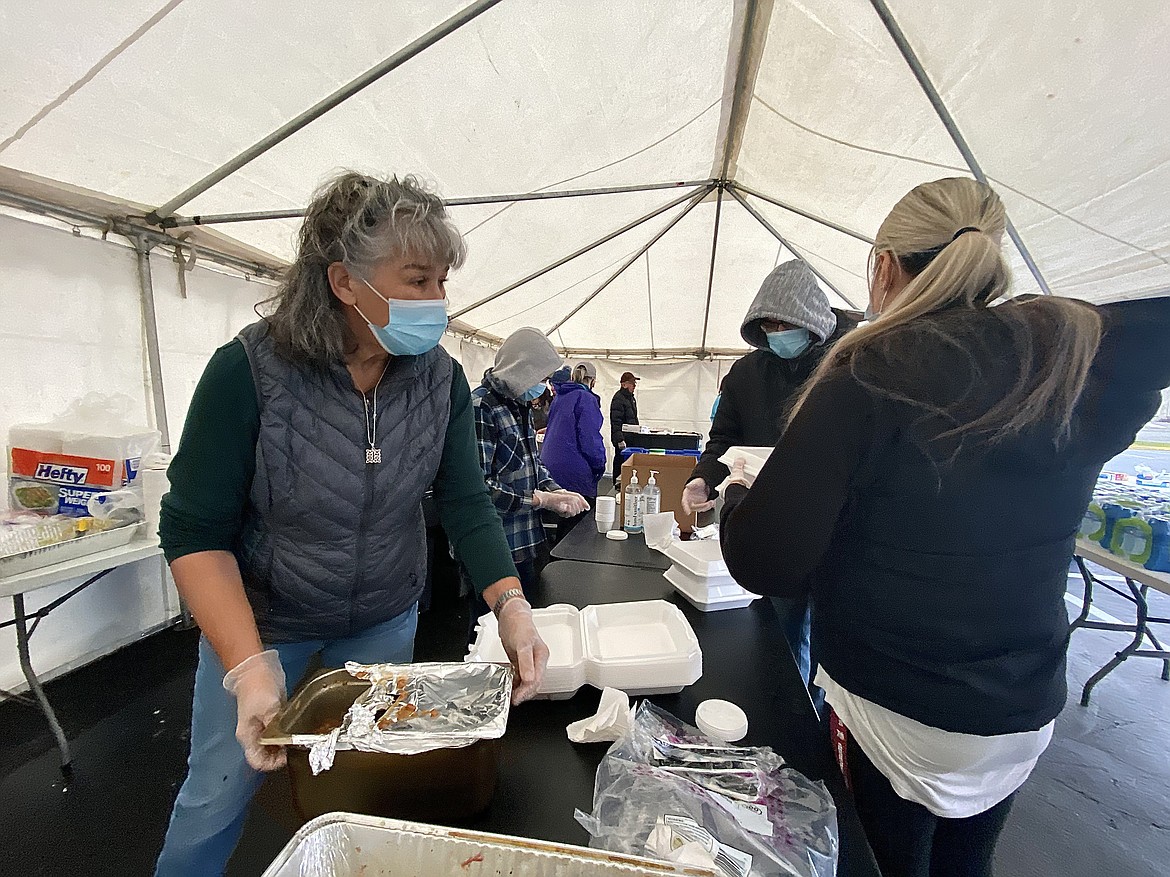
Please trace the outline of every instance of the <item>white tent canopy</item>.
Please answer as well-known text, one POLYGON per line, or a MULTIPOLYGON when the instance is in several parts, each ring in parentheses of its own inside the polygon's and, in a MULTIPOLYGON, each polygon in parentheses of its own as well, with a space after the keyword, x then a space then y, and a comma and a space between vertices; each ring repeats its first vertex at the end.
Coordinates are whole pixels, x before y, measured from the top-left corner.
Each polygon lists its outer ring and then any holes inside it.
MULTIPOLYGON (((765 272, 779 260, 799 255, 819 271, 836 305, 863 307, 868 238, 895 200, 917 183, 945 175, 984 173, 1005 199, 1020 240, 1011 246, 1018 292, 1050 291, 1100 302, 1170 289, 1170 153, 1170 101, 1162 80, 1170 66, 1170 6, 1158 0, 941 5, 923 0, 596 0, 435 0, 333 4, 210 0, 126 0, 116 4, 6 4, 0 16, 6 51, 0 57, 0 189, 75 207, 89 195, 137 229, 157 220, 176 238, 189 217, 301 209, 318 183, 343 165, 379 174, 416 172, 456 201, 486 196, 644 188, 610 194, 453 206, 453 214, 470 241, 470 260, 449 288, 459 325, 492 340, 526 324, 546 328, 565 349, 603 354, 706 355, 741 351, 738 321, 765 272), (288 122, 372 70, 365 85, 289 133, 288 122), (656 210, 660 213, 590 250, 588 246, 656 210), (585 248, 585 253, 522 285, 516 283, 585 248)), ((192 237, 207 247, 273 266, 290 257, 297 219, 235 221, 192 237)))
MULTIPOLYGON (((776 262, 800 256, 816 269, 837 306, 864 306, 869 239, 893 203, 915 184, 946 175, 984 173, 1004 198, 1020 240, 1009 244, 1019 292, 1051 291, 1101 302, 1170 290, 1170 91, 1170 5, 1161 0, 947 4, 916 0, 364 0, 329 4, 299 0, 123 0, 108 4, 33 1, 0 4, 0 318, 5 378, 0 384, 0 436, 15 422, 43 421, 86 392, 124 393, 140 400, 142 417, 175 445, 192 392, 209 355, 248 322, 292 248, 298 215, 319 183, 344 166, 378 174, 415 172, 444 194, 469 242, 470 259, 449 285, 457 334, 444 341, 473 383, 491 362, 493 341, 526 324, 546 329, 564 350, 599 359, 599 393, 607 398, 628 366, 645 378, 638 392, 644 423, 703 431, 727 359, 745 350, 737 328, 761 280, 776 262)), ((32 645, 35 666, 48 677, 165 624, 177 607, 161 564, 144 561, 106 576, 46 619, 32 645)), ((9 630, 0 631, 0 690, 21 684, 9 630)), ((74 581, 38 593, 40 606, 68 592, 74 581)))

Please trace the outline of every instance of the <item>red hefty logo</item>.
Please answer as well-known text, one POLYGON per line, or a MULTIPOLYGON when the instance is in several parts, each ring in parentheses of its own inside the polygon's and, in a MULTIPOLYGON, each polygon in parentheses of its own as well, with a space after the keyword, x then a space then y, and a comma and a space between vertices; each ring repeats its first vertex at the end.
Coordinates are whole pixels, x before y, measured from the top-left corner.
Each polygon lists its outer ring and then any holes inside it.
POLYGON ((86 486, 116 488, 124 486, 124 464, 117 461, 50 453, 21 448, 11 448, 11 474, 58 484, 73 486, 86 486))

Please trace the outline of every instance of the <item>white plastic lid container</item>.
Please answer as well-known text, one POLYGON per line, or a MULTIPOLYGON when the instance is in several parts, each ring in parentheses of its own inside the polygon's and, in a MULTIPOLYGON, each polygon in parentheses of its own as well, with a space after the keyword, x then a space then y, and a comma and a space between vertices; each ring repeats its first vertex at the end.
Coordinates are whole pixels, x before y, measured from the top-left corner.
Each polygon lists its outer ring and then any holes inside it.
POLYGON ((719 699, 710 699, 701 703, 696 710, 696 725, 706 736, 728 743, 734 743, 744 738, 749 730, 747 716, 741 708, 731 702, 719 699))
POLYGON ((664 573, 664 577, 674 586, 676 591, 701 611, 705 612, 744 608, 760 597, 743 589, 729 576, 706 579, 696 576, 676 564, 664 573))
MULTIPOLYGON (((548 665, 538 693, 539 697, 556 700, 569 698, 585 684, 585 661, 578 609, 568 605, 559 604, 545 608, 532 610, 533 621, 550 652, 548 665)), ((499 636, 497 620, 493 614, 487 614, 480 620, 477 639, 465 661, 473 662, 508 663, 508 658, 499 636)))
POLYGON ((702 674, 702 652, 692 628, 677 606, 662 600, 607 604, 586 607, 581 614, 585 643, 587 680, 597 688, 613 687, 632 695, 677 693, 700 678, 702 674))
POLYGON ((720 542, 713 540, 707 540, 681 542, 673 542, 665 552, 667 557, 694 575, 706 578, 717 577, 725 577, 729 575, 728 569, 722 555, 720 542))
MULTIPOLYGON (((548 699, 567 699, 587 682, 599 689, 611 686, 632 695, 676 693, 702 677, 702 654, 695 634, 679 608, 664 600, 592 606, 580 611, 564 604, 533 611, 534 622, 550 649, 550 661, 538 695, 548 699)), ((495 616, 485 615, 480 621, 476 641, 465 660, 504 663, 508 660, 499 638, 495 616)))

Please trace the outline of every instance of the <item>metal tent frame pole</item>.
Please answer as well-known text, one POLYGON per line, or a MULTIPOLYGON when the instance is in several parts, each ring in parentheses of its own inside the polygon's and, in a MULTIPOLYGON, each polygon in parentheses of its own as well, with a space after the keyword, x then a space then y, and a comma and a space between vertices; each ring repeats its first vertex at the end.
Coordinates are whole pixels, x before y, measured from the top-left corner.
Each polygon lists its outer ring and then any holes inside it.
POLYGON ((147 215, 148 223, 159 225, 179 208, 337 106, 498 4, 502 0, 477 0, 465 8, 286 123, 147 215))
POLYGON ((706 353, 710 311, 713 292, 713 281, 717 255, 717 247, 721 222, 721 211, 725 184, 721 184, 718 189, 718 194, 714 221, 707 293, 702 337, 700 351, 706 353))
POLYGON ((171 447, 162 374, 161 360, 157 321, 150 260, 150 252, 152 245, 145 240, 144 236, 140 235, 135 238, 135 245, 143 318, 145 329, 146 352, 156 425, 160 432, 163 452, 171 454, 171 447))
MULTIPOLYGON (((538 278, 619 236, 690 199, 696 193, 688 193, 638 218, 618 229, 609 233, 545 267, 465 307, 451 315, 451 319, 458 319, 471 311, 491 302, 521 286, 538 278)), ((702 193, 706 195, 711 189, 707 185, 702 193)))
POLYGON ((874 242, 873 238, 829 220, 801 209, 768 195, 736 182, 729 182, 728 186, 733 190, 737 190, 787 211, 861 241, 872 246, 874 242))
POLYGON ((711 189, 709 188, 694 195, 685 209, 672 219, 642 247, 626 261, 614 272, 594 291, 549 329, 545 334, 549 335, 558 330, 605 290, 608 286, 645 254, 655 244, 705 198, 711 189))
MULTIPOLYGON (((870 0, 871 4, 932 105, 951 138, 966 162, 972 174, 979 182, 990 186, 990 182, 950 112, 888 6, 885 0, 870 0)), ((1010 218, 1005 213, 1006 230, 1043 293, 1047 295, 1052 295, 1050 287, 1010 218)))
MULTIPOLYGON (((704 185, 714 185, 716 180, 698 180, 593 188, 587 189, 493 195, 443 199, 443 203, 448 207, 523 202, 617 194, 636 193, 679 188, 692 188, 704 185)), ((162 224, 167 228, 243 222, 301 218, 305 215, 306 208, 292 208, 285 210, 258 211, 199 215, 188 217, 174 217, 164 220, 162 224)))
POLYGON ((830 281, 795 247, 769 223, 767 219, 747 201, 745 197, 733 188, 731 194, 764 228, 776 238, 779 243, 799 258, 814 274, 819 280, 827 286, 844 302, 852 308, 858 307, 849 297, 843 294, 837 286, 830 281))

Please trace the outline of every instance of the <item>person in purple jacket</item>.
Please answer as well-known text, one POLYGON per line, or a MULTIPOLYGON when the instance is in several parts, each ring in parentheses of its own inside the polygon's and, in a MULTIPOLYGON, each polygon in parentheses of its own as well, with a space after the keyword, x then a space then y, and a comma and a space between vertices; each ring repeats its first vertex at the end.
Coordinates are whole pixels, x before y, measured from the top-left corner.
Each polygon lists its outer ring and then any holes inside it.
MULTIPOLYGON (((558 484, 585 497, 591 508, 595 506, 598 484, 606 469, 606 451, 601 432, 603 423, 600 398, 592 391, 596 380, 596 368, 590 363, 580 363, 565 380, 557 381, 558 375, 553 376, 554 397, 550 409, 540 458, 558 484)), ((558 539, 564 536, 588 511, 558 522, 558 539)))

